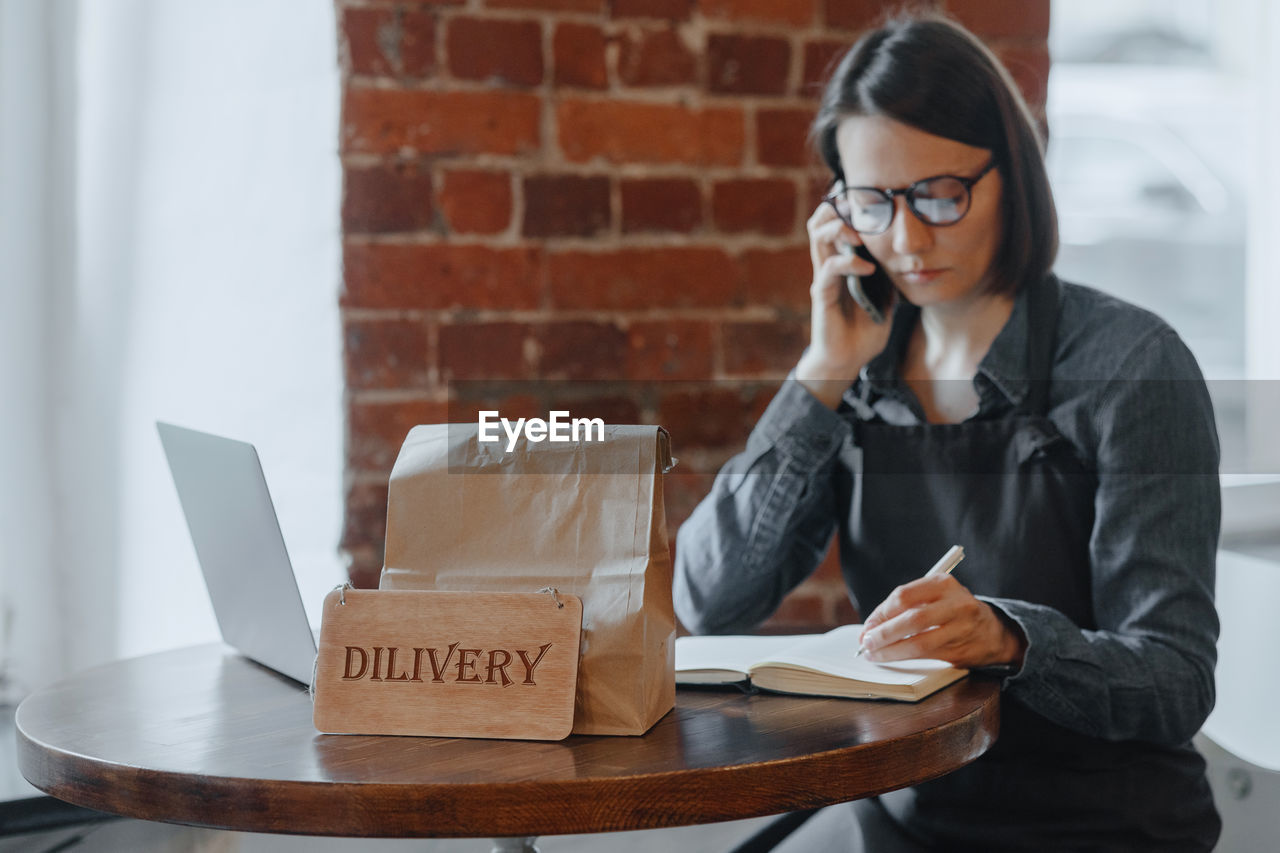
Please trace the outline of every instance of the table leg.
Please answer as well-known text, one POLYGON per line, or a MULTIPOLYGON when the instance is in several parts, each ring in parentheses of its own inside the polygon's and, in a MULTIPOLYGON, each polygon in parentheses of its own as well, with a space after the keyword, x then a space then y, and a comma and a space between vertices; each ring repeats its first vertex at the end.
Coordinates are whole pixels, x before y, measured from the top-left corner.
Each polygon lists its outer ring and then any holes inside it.
POLYGON ((494 845, 491 853, 539 853, 539 848, 535 845, 536 835, 526 837, 502 837, 493 839, 494 845))

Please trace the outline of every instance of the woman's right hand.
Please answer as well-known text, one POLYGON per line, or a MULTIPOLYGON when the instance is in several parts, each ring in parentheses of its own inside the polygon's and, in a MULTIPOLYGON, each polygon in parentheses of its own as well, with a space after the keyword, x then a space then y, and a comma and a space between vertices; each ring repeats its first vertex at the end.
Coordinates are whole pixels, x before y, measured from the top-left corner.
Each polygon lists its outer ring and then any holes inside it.
POLYGON ((845 391, 865 364, 883 349, 888 340, 890 322, 876 324, 866 312, 856 306, 848 290, 847 275, 869 276, 877 270, 876 264, 841 249, 842 244, 851 247, 862 244, 859 235, 839 219, 831 205, 823 202, 807 221, 814 277, 810 288, 811 304, 811 342, 796 368, 796 378, 823 403, 834 409, 845 391))

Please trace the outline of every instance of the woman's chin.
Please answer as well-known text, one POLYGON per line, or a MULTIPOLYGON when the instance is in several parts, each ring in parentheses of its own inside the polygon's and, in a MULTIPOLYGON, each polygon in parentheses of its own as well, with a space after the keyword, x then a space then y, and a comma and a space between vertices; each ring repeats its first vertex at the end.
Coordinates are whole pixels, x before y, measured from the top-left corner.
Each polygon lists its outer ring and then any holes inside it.
POLYGON ((952 270, 944 270, 934 274, 919 275, 915 274, 900 274, 891 276, 892 281, 904 297, 910 302, 920 307, 965 301, 972 297, 978 289, 976 284, 968 286, 958 281, 952 270))

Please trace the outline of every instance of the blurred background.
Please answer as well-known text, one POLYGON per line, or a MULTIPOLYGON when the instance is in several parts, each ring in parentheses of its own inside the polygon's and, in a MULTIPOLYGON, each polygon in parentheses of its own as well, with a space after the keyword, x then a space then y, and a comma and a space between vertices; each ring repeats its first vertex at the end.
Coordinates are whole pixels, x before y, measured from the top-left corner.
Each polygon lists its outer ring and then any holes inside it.
MULTIPOLYGON (((826 67, 888 4, 849 0, 448 0, 427 4, 389 0, 0 0, 0 638, 0 705, 92 663, 219 637, 153 424, 158 418, 256 443, 308 610, 341 579, 376 584, 389 469, 408 426, 448 417, 451 386, 481 379, 504 408, 530 380, 580 383, 574 414, 667 425, 682 465, 667 483, 672 533, 746 434, 804 344, 809 270, 803 224, 827 182, 803 141, 826 67)), ((1058 273, 1157 311, 1184 336, 1212 383, 1224 442, 1224 468, 1238 479, 1277 470, 1267 381, 1280 378, 1277 287, 1280 177, 1268 153, 1280 150, 1280 12, 1265 0, 950 0, 938 3, 996 49, 1050 133, 1048 160, 1063 230, 1058 273)), ((830 565, 784 603, 774 626, 817 628, 855 616, 830 565)))
MULTIPOLYGON (((803 222, 827 180, 802 143, 825 67, 880 11, 876 4, 600 3, 468 4, 423 7, 381 0, 203 4, 138 0, 2 0, 0 23, 0 231, 3 290, 0 574, 0 682, 8 699, 82 665, 218 636, 152 423, 159 418, 256 442, 309 607, 346 574, 376 584, 387 472, 408 425, 446 418, 449 383, 542 380, 576 380, 588 389, 580 408, 669 427, 683 463, 667 485, 672 530, 698 499, 804 345, 807 269, 803 222), (422 112, 439 114, 435 129, 415 130, 422 112)), ((1083 0, 1055 3, 953 2, 946 7, 996 48, 1051 131, 1048 160, 1063 226, 1059 273, 1151 308, 1178 328, 1213 381, 1230 470, 1245 471, 1269 443, 1249 440, 1242 381, 1280 373, 1273 281, 1276 171, 1266 157, 1280 90, 1272 53, 1277 15, 1263 0, 1083 0)), ((783 608, 784 623, 831 623, 852 615, 830 570, 783 608)))

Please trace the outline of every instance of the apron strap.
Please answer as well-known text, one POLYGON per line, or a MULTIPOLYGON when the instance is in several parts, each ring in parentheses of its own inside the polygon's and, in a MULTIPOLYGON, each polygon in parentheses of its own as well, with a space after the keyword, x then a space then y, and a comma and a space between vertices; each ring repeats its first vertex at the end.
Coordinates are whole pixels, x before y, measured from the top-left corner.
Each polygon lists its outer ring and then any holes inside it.
POLYGON ((1031 285, 1028 293, 1027 376, 1029 387, 1028 394, 1023 404, 1023 410, 1032 415, 1045 416, 1049 407, 1049 387, 1055 349, 1060 295, 1060 285, 1056 276, 1050 273, 1046 278, 1031 285))

